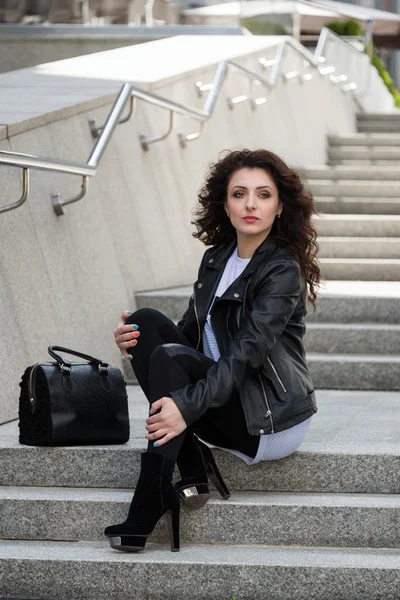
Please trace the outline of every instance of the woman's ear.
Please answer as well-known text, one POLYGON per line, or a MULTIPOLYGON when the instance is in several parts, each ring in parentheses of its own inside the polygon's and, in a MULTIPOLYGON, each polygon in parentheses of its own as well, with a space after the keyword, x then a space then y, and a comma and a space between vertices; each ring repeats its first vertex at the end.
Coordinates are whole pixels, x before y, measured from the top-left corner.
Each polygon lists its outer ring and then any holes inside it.
POLYGON ((229 217, 229 212, 226 200, 224 204, 224 209, 228 217, 229 217))

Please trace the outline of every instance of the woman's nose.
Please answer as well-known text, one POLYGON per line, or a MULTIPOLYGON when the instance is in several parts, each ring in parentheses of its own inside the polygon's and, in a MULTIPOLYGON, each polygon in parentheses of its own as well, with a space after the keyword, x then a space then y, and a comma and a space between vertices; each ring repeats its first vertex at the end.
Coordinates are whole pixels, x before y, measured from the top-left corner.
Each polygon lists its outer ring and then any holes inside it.
POLYGON ((255 208, 255 198, 253 194, 249 194, 247 197, 247 199, 246 204, 247 208, 255 208))

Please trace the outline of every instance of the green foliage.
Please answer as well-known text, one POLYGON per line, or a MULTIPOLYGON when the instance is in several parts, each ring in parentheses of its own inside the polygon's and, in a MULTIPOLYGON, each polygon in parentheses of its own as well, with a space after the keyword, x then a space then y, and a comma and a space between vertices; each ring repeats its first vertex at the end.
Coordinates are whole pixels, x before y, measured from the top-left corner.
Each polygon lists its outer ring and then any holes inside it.
MULTIPOLYGON (((378 56, 374 47, 368 49, 372 52, 372 64, 377 70, 383 81, 390 92, 393 95, 396 107, 400 107, 400 92, 395 88, 394 83, 383 62, 378 56)), ((344 22, 331 22, 325 26, 340 36, 361 36, 363 33, 361 26, 358 21, 352 20, 344 22)))
POLYGON ((361 36, 363 35, 363 31, 361 26, 359 22, 355 20, 349 20, 344 23, 344 35, 347 36, 361 36))
POLYGON ((275 23, 270 21, 263 20, 257 17, 255 18, 247 18, 241 20, 241 25, 250 31, 254 35, 288 35, 288 33, 284 26, 279 23, 275 23))
POLYGON ((363 31, 358 21, 354 20, 349 20, 344 22, 332 22, 327 24, 326 27, 333 31, 335 33, 340 36, 363 36, 363 31))

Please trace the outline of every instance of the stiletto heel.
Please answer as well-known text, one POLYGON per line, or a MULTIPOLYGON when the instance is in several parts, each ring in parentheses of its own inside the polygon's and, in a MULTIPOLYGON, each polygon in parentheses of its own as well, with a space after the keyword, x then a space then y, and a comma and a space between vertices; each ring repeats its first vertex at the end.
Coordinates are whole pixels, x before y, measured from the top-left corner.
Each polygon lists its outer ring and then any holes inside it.
POLYGON ((207 502, 210 497, 208 486, 208 478, 213 483, 224 500, 230 498, 230 493, 222 478, 211 450, 193 434, 186 434, 191 436, 186 444, 184 455, 178 457, 178 466, 181 472, 182 478, 175 486, 180 496, 187 505, 193 508, 200 508, 207 502), (185 473, 199 472, 198 477, 192 476, 186 477, 185 473))
POLYGON ((231 495, 228 489, 223 480, 215 461, 207 465, 207 473, 210 480, 214 485, 224 500, 229 499, 231 495))
POLYGON ((178 552, 180 549, 180 504, 175 511, 170 511, 166 513, 166 517, 168 528, 172 552, 178 552))

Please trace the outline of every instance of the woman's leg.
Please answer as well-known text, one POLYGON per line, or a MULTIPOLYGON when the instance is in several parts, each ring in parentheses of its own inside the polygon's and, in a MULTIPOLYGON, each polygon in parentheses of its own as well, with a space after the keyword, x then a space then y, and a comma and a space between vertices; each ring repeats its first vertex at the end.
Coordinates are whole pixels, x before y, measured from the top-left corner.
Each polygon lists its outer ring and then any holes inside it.
POLYGON ((150 403, 149 378, 150 359, 154 350, 159 346, 166 343, 178 343, 191 347, 190 343, 172 321, 158 310, 147 308, 137 309, 127 320, 126 324, 135 324, 139 326, 140 335, 137 344, 128 349, 128 353, 132 356, 131 362, 133 370, 141 387, 150 403))
MULTIPOLYGON (((131 316, 127 323, 136 323, 141 333, 137 345, 128 350, 132 357, 132 367, 150 404, 164 396, 171 396, 170 392, 184 387, 205 377, 209 368, 215 364, 214 360, 195 350, 173 322, 158 311, 151 309, 140 309, 131 316)), ((226 405, 217 409, 211 409, 190 428, 203 439, 217 445, 238 450, 254 458, 257 452, 259 438, 248 434, 243 411, 238 392, 235 392, 226 405)), ((148 451, 164 454, 173 460, 177 459, 178 454, 185 437, 186 431, 160 447, 154 447, 154 442, 149 442, 148 451)))

